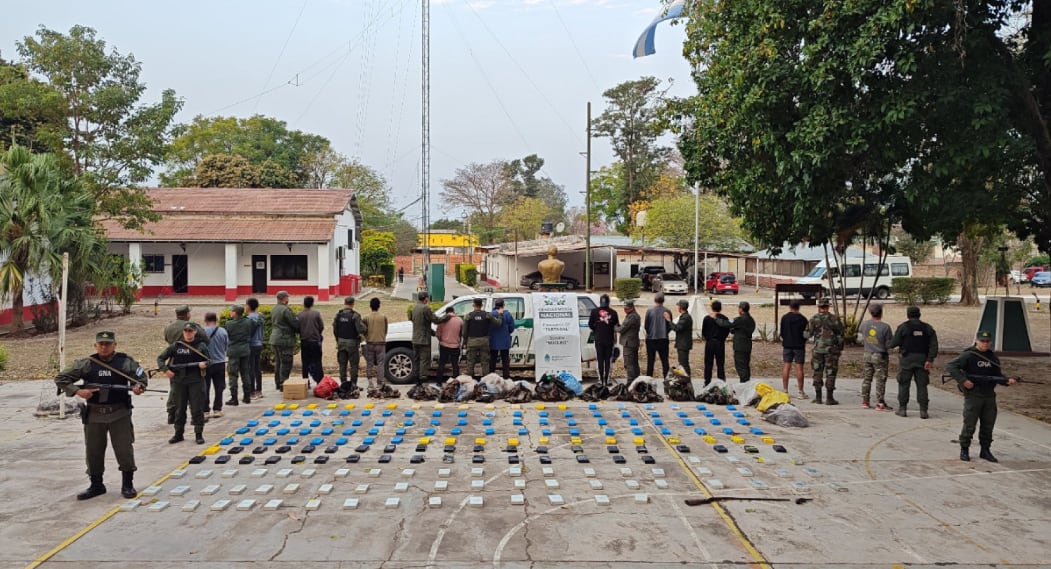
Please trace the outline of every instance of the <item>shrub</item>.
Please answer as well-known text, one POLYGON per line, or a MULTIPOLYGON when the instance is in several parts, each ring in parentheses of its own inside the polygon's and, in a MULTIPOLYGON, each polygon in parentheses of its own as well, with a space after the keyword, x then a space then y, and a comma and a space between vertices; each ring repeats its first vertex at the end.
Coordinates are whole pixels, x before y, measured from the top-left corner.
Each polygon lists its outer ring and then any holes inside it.
POLYGON ((927 304, 934 302, 940 304, 948 301, 956 281, 951 278, 938 277, 932 278, 914 278, 900 277, 892 280, 892 291, 896 299, 903 303, 911 305, 920 303, 927 304))
MULTIPOLYGON (((273 305, 268 305, 260 304, 258 312, 263 318, 263 347, 260 359, 260 368, 266 370, 273 370, 274 358, 273 348, 269 345, 269 340, 272 330, 272 320, 271 316, 273 305)), ((227 308, 218 313, 218 322, 220 326, 224 325, 231 316, 231 310, 227 308)), ((295 314, 299 313, 305 308, 301 305, 292 305, 290 302, 289 306, 295 314)), ((293 353, 298 353, 300 349, 300 342, 298 334, 293 353)))
POLYGON ((394 264, 390 263, 384 263, 380 265, 380 272, 384 277, 386 286, 391 286, 395 281, 395 274, 396 268, 394 264))
POLYGON ((473 287, 477 282, 478 275, 477 268, 473 263, 458 263, 456 266, 456 279, 467 286, 473 287))
POLYGON ((5 371, 8 360, 8 353, 6 347, 0 343, 0 372, 5 371))
POLYGON ((621 301, 639 298, 641 294, 642 286, 642 280, 638 278, 619 278, 615 280, 614 289, 616 295, 621 301))

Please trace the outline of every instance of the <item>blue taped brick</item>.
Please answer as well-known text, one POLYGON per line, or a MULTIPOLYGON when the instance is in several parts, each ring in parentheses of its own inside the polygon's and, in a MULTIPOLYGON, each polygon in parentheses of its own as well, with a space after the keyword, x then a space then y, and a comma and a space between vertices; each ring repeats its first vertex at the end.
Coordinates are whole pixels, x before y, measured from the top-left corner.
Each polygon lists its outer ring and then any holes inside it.
POLYGON ((522 419, 518 418, 516 418, 512 420, 513 426, 520 426, 523 424, 522 419))
POLYGON ((240 446, 248 446, 252 444, 253 440, 252 438, 248 437, 241 439, 239 443, 240 446))
POLYGON ((281 428, 276 431, 277 436, 282 436, 286 435, 290 432, 290 428, 281 428))
POLYGON ((290 426, 293 427, 297 427, 303 424, 304 423, 300 420, 294 420, 290 422, 290 426))
POLYGON ((342 431, 342 434, 346 436, 352 436, 356 431, 356 429, 351 428, 347 428, 342 431))
POLYGON ((607 428, 605 431, 605 435, 607 436, 611 436, 615 435, 615 429, 611 428, 607 428))
POLYGON ((567 422, 568 426, 577 426, 577 424, 576 420, 572 420, 572 419, 567 422))
POLYGON ((232 443, 233 442, 233 438, 229 437, 225 437, 227 438, 223 438, 220 442, 220 445, 228 445, 232 443))
POLYGON ((440 426, 440 420, 438 419, 432 419, 429 424, 435 427, 440 426))
POLYGON ((298 444, 300 438, 296 437, 289 437, 291 438, 287 439, 286 444, 290 445, 294 445, 298 444))
POLYGON ((302 414, 304 416, 311 416, 315 413, 313 412, 315 411, 307 409, 309 410, 304 410, 302 414))
POLYGON ((638 426, 639 423, 637 419, 630 419, 629 421, 629 425, 632 426, 638 426))
POLYGON ((706 429, 700 428, 695 428, 694 430, 695 434, 702 436, 706 435, 707 433, 706 429))
POLYGON ((684 418, 688 416, 687 412, 681 411, 677 413, 677 417, 684 418))
POLYGON ((489 426, 493 424, 492 420, 490 419, 485 419, 482 421, 482 425, 485 426, 489 426))
POLYGON ((255 435, 260 436, 267 434, 270 430, 266 428, 260 428, 255 431, 255 435))
POLYGON ((459 436, 462 432, 462 430, 458 428, 453 428, 451 431, 451 435, 455 436, 459 436))
POLYGON ((245 434, 249 432, 249 430, 247 427, 243 427, 238 429, 235 431, 235 434, 245 434))
POLYGON ((342 417, 349 416, 350 412, 349 410, 344 409, 340 411, 339 415, 342 417))
POLYGON ((722 430, 724 434, 730 435, 733 434, 733 429, 731 428, 723 428, 722 430))
POLYGON ((580 434, 580 430, 575 428, 568 429, 571 436, 579 436, 580 434))
POLYGON ((352 421, 351 425, 357 427, 357 426, 361 426, 363 423, 360 419, 356 419, 352 421))
POLYGON ((335 444, 339 446, 341 446, 347 444, 349 438, 345 437, 340 437, 336 439, 335 444))
POLYGON ((732 416, 736 418, 744 418, 745 416, 745 414, 740 412, 735 412, 731 414, 733 415, 732 416))
POLYGON ((457 413, 458 418, 459 417, 467 417, 468 413, 466 410, 462 410, 457 413))
POLYGON ((316 446, 318 446, 324 443, 324 438, 318 437, 314 437, 316 438, 311 439, 310 444, 316 446))
POLYGON ((278 439, 274 437, 270 437, 265 439, 264 438, 263 445, 267 446, 271 446, 277 444, 278 439))
POLYGON ((340 419, 336 419, 333 423, 332 422, 333 426, 340 426, 344 424, 345 423, 344 421, 340 419))
POLYGON ((491 428, 486 428, 484 432, 486 436, 491 436, 495 434, 495 429, 490 427, 491 428))
POLYGON ((703 411, 706 410, 706 406, 702 404, 698 404, 697 406, 696 404, 696 409, 699 410, 703 411))
POLYGON ((521 428, 518 430, 518 434, 521 436, 528 435, 529 433, 528 429, 526 428, 521 428))
POLYGON ((407 433, 405 428, 400 428, 395 431, 395 435, 399 436, 403 436, 407 433))
POLYGON ((436 410, 432 412, 432 417, 440 417, 442 416, 442 412, 440 410, 436 410))
POLYGON ((540 419, 539 421, 539 425, 544 426, 548 425, 549 423, 547 419, 540 419))
POLYGON ((246 427, 253 428, 257 426, 258 426, 259 422, 256 420, 251 420, 246 423, 246 427))
POLYGON ((573 413, 570 411, 565 411, 564 413, 564 417, 566 418, 570 418, 573 417, 573 413))
POLYGON ((542 431, 541 431, 543 436, 550 436, 551 434, 551 430, 549 429, 542 429, 542 431))
POLYGON ((370 445, 374 444, 376 438, 372 437, 365 437, 363 440, 363 444, 370 445))
POLYGON ((740 419, 736 422, 741 425, 746 426, 750 425, 750 423, 748 420, 744 419, 740 419))
POLYGON ((591 415, 595 418, 601 418, 602 416, 601 412, 596 411, 591 415))
POLYGON ((373 436, 377 435, 379 434, 380 430, 376 428, 370 428, 367 432, 368 435, 373 436))
POLYGON ((372 413, 372 411, 368 409, 366 409, 362 411, 361 416, 370 416, 372 413))
POLYGON ((643 435, 644 432, 643 429, 637 427, 632 429, 632 433, 635 435, 643 435))
POLYGON ((377 420, 374 424, 374 426, 378 427, 382 427, 385 426, 385 421, 381 420, 377 420))
POLYGON ((694 426, 694 421, 693 421, 689 419, 684 419, 683 422, 684 426, 694 426))
POLYGON ((310 428, 309 427, 301 429, 300 428, 299 435, 301 436, 305 436, 310 434, 314 431, 310 428))
POLYGON ((588 405, 588 409, 591 410, 595 410, 597 409, 597 405, 593 403, 592 403, 588 405))
MULTIPOLYGON (((513 416, 516 417, 521 417, 524 415, 523 414, 521 410, 516 410, 513 412, 513 416)), ((465 413, 467 412, 462 412, 465 413)))
POLYGON ((663 420, 659 419, 654 419, 653 423, 655 424, 653 425, 659 426, 664 425, 663 420))
POLYGON ((292 412, 293 411, 287 410, 283 410, 281 414, 281 416, 288 417, 286 416, 291 416, 292 412))
POLYGON ((431 436, 435 434, 436 430, 432 428, 427 428, 425 431, 425 435, 427 436, 431 436))
POLYGON ((538 416, 544 418, 548 417, 549 414, 548 411, 540 411, 538 414, 538 416))
POLYGON ((388 417, 392 416, 393 413, 392 410, 386 409, 388 410, 384 410, 381 415, 384 417, 388 417))
POLYGON ((404 414, 405 417, 412 417, 415 415, 415 411, 413 410, 406 410, 404 414))
POLYGON ((314 420, 308 425, 311 427, 317 427, 321 425, 321 421, 319 420, 314 420))
POLYGON ((269 427, 276 427, 281 424, 279 420, 270 420, 268 424, 269 427))
POLYGON ((763 432, 760 428, 754 427, 749 430, 753 434, 760 435, 764 434, 764 430, 763 432))
POLYGON ((410 427, 415 425, 415 423, 413 420, 409 419, 410 420, 405 420, 403 424, 407 427, 410 427))
POLYGON ((660 432, 661 432, 662 435, 667 436, 671 435, 672 433, 670 429, 666 428, 662 428, 660 432))
POLYGON ((271 409, 267 409, 263 414, 263 416, 269 417, 274 415, 275 413, 275 411, 271 409))
POLYGON ((390 444, 395 444, 393 445, 401 444, 403 441, 403 437, 397 436, 391 438, 390 444))
POLYGON ((601 419, 596 423, 600 426, 605 426, 609 423, 604 419, 601 419))
POLYGON ((728 410, 733 411, 737 409, 738 408, 734 405, 727 405, 726 408, 728 410))
POLYGON ((465 419, 458 419, 457 422, 457 426, 466 426, 468 423, 469 422, 465 419))

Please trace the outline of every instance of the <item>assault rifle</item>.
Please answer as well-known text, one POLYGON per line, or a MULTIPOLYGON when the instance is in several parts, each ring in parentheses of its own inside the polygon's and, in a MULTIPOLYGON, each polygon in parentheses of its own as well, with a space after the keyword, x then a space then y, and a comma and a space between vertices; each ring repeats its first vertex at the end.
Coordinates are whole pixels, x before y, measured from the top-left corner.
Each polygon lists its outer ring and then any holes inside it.
MULTIPOLYGON (((993 383, 1001 385, 1008 385, 1008 378, 1004 376, 974 375, 967 374, 967 379, 976 384, 987 383, 993 383)), ((1025 380, 1019 376, 1015 378, 1016 383, 1023 383, 1045 385, 1047 384, 1041 381, 1025 380)), ((956 380, 949 374, 943 374, 941 378, 943 384, 947 383, 950 380, 956 380)))
MULTIPOLYGON (((122 391, 130 391, 134 389, 134 386, 120 385, 115 385, 92 383, 84 383, 83 385, 77 386, 81 389, 99 389, 99 404, 107 404, 109 401, 109 391, 113 390, 122 391)), ((167 391, 154 389, 148 389, 143 386, 143 391, 163 393, 168 393, 167 391)))

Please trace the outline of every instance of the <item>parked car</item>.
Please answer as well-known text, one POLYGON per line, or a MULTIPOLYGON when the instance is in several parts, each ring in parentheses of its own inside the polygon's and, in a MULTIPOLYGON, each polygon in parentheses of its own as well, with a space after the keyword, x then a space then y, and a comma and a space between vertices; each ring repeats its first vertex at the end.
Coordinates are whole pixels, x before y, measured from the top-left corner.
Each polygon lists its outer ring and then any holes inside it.
POLYGON ((1042 271, 1034 274, 1030 281, 1031 287, 1051 287, 1051 272, 1046 271, 1042 271))
POLYGON ((1026 267, 1022 270, 1022 274, 1026 277, 1027 280, 1031 281, 1033 277, 1037 272, 1048 271, 1048 268, 1043 266, 1029 266, 1031 267, 1026 267))
POLYGON ((679 275, 672 273, 663 273, 653 277, 651 287, 654 292, 659 292, 665 294, 688 294, 688 283, 679 275))
POLYGON ((1011 270, 1009 277, 1011 284, 1020 284, 1028 281, 1028 277, 1018 270, 1011 270))
POLYGON ((642 288, 645 290, 652 290, 652 279, 656 276, 664 273, 668 270, 664 266, 658 265, 652 265, 639 267, 638 272, 632 276, 642 280, 642 288))
MULTIPOLYGON (((533 294, 520 292, 514 293, 476 294, 457 297, 436 310, 434 314, 445 314, 446 309, 451 307, 458 316, 463 317, 472 311, 474 298, 482 298, 484 311, 491 310, 496 300, 504 300, 505 308, 514 318, 516 327, 512 335, 512 345, 509 356, 512 369, 517 370, 535 369, 534 318, 533 294)), ((412 334, 413 322, 403 321, 389 324, 386 339, 386 353, 382 372, 390 382, 402 384, 413 381, 416 363, 413 355, 412 334)), ((593 334, 587 324, 591 311, 598 306, 599 296, 595 294, 573 293, 576 298, 578 317, 577 333, 580 339, 580 357, 582 362, 594 361, 596 357, 593 334)), ((437 337, 432 336, 431 347, 432 374, 436 372, 436 364, 439 354, 439 345, 437 337)))
POLYGON ((731 272, 714 272, 709 275, 706 281, 705 288, 710 294, 720 294, 729 293, 735 295, 739 293, 739 286, 737 282, 735 274, 731 272))
MULTIPOLYGON (((540 286, 543 282, 543 277, 539 271, 535 271, 525 275, 520 278, 520 286, 535 290, 539 290, 540 286)), ((566 285, 566 290, 572 290, 579 287, 579 281, 575 278, 563 275, 559 278, 561 282, 566 285)))

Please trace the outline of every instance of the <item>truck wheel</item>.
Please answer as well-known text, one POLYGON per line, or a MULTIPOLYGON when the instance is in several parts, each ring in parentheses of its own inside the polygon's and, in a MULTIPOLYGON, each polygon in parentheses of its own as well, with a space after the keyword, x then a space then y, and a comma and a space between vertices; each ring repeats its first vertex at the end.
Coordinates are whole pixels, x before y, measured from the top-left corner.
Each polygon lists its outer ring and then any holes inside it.
POLYGON ((573 290, 577 287, 576 286, 572 281, 568 281, 567 283, 566 281, 566 290, 573 290))
POLYGON ((540 283, 536 281, 535 281, 531 283, 529 288, 532 290, 539 290, 540 288, 540 283))
POLYGON ((879 287, 877 290, 875 295, 877 299, 883 300, 889 298, 889 289, 886 287, 879 287))
POLYGON ((408 348, 400 347, 386 351, 385 359, 383 365, 386 378, 392 383, 399 384, 403 384, 410 383, 413 376, 415 364, 412 350, 408 348))

